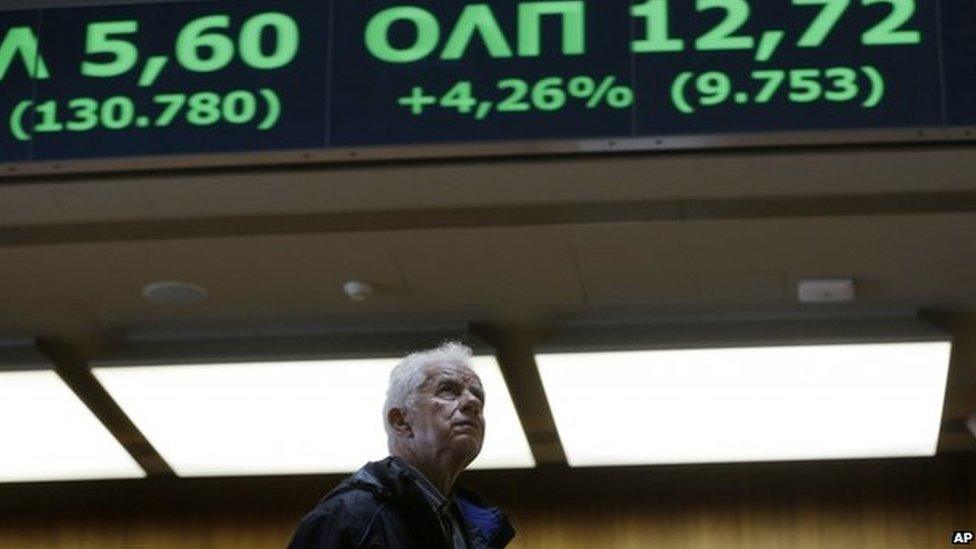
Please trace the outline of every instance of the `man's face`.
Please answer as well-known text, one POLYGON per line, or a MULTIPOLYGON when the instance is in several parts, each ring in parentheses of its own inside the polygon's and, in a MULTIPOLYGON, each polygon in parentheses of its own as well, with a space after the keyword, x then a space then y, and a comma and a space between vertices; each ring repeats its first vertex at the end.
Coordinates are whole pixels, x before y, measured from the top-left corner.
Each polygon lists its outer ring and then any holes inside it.
POLYGON ((427 367, 425 384, 417 391, 409 416, 417 451, 430 455, 453 454, 466 465, 478 455, 483 443, 485 428, 483 415, 484 391, 478 376, 467 366, 450 363, 438 363, 427 367))

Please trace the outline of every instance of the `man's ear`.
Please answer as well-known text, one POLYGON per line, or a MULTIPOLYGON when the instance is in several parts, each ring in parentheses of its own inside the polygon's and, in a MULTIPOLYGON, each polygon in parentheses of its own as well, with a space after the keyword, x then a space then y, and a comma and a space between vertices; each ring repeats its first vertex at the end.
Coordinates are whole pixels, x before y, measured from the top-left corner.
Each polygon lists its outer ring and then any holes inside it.
POLYGON ((413 436, 411 425, 407 421, 406 416, 403 410, 399 408, 393 408, 388 411, 387 419, 388 423, 392 426, 395 433, 399 436, 409 438, 413 436))

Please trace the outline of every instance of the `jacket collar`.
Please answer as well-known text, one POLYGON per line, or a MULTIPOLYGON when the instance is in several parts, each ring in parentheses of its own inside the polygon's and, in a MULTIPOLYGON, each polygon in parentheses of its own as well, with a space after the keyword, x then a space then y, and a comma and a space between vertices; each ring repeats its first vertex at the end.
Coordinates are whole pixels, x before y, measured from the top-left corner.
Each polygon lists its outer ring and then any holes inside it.
POLYGON ((444 511, 446 507, 450 504, 450 500, 446 497, 418 470, 400 458, 392 457, 388 459, 389 466, 393 475, 406 482, 412 482, 429 505, 439 512, 444 511))
MULTIPOLYGON (((398 458, 390 457, 377 462, 369 462, 349 479, 336 488, 333 493, 355 488, 363 488, 388 501, 403 514, 408 523, 425 525, 415 533, 425 541, 425 547, 442 547, 447 542, 440 536, 433 540, 430 532, 439 532, 439 519, 431 502, 431 494, 425 494, 422 483, 427 483, 425 487, 434 488, 421 474, 398 458)), ((493 506, 473 492, 457 486, 451 495, 463 515, 469 531, 469 537, 475 548, 500 549, 506 546, 514 536, 514 530, 506 515, 498 508, 493 506)), ((449 500, 434 489, 442 504, 450 504, 449 500)))
POLYGON ((457 487, 455 491, 455 499, 469 527, 475 530, 485 543, 486 547, 493 549, 504 547, 513 539, 515 532, 507 517, 500 509, 491 505, 473 492, 457 487))

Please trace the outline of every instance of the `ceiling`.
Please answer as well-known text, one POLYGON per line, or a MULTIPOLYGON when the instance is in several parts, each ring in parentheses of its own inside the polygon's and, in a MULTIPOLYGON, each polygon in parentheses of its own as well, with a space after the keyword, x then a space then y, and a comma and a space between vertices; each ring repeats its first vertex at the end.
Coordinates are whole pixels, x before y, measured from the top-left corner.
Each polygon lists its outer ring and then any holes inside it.
POLYGON ((969 250, 976 227, 976 214, 937 214, 817 217, 807 218, 569 224, 538 226, 283 234, 14 245, 0 246, 0 328, 12 333, 44 334, 85 326, 93 330, 147 330, 177 326, 280 322, 292 324, 449 318, 521 320, 555 320, 622 314, 660 316, 691 313, 770 312, 797 313, 822 309, 797 304, 794 286, 803 277, 842 276, 856 278, 859 298, 853 305, 829 308, 842 316, 845 311, 921 309, 958 312, 976 309, 972 282, 976 273, 976 255, 969 250), (211 297, 200 304, 161 306, 144 300, 142 286, 160 280, 186 281, 205 286, 211 297), (342 293, 342 283, 352 279, 373 282, 378 291, 366 302, 353 302, 342 293))
POLYGON ((949 312, 974 311, 976 294, 971 288, 976 262, 970 242, 976 223, 976 148, 955 146, 684 153, 312 167, 131 173, 0 180, 0 330, 31 335, 83 329, 135 330, 224 323, 385 321, 426 319, 567 319, 631 314, 653 317, 692 313, 809 313, 795 298, 795 283, 803 277, 843 276, 857 279, 858 300, 836 312, 919 309, 949 312), (190 307, 161 307, 142 300, 141 287, 158 280, 182 280, 206 286, 212 298, 190 307), (348 279, 365 279, 379 288, 374 298, 357 304, 344 297, 340 285, 348 279))
MULTIPOLYGON (((0 339, 56 338, 88 357, 122 339, 151 336, 194 337, 221 332, 326 331, 424 325, 461 326, 468 322, 515 324, 533 329, 591 322, 748 321, 922 314, 956 337, 942 451, 976 449, 962 422, 976 405, 976 247, 976 148, 947 146, 827 148, 562 157, 122 173, 0 179, 0 339), (798 279, 827 276, 853 277, 859 294, 854 303, 821 307, 798 304, 795 294, 798 279), (142 286, 161 279, 191 282, 207 288, 210 298, 193 305, 159 306, 142 299, 142 286), (342 283, 353 279, 369 281, 378 289, 371 299, 355 303, 342 294, 342 283)), ((537 451, 546 435, 527 427, 537 451)))

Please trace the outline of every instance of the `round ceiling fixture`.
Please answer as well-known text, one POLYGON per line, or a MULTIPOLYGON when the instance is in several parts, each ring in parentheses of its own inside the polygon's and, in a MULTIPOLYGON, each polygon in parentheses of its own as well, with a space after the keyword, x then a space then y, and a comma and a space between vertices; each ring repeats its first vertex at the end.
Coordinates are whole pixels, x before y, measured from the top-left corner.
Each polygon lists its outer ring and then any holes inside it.
POLYGON ((364 301, 372 295, 374 291, 372 284, 362 281, 353 280, 346 282, 343 286, 343 291, 350 300, 360 302, 364 301))
POLYGON ((180 305, 196 303, 202 301, 208 297, 208 293, 204 287, 188 283, 176 281, 161 281, 148 284, 143 288, 142 293, 143 297, 149 301, 157 304, 166 305, 180 305))

